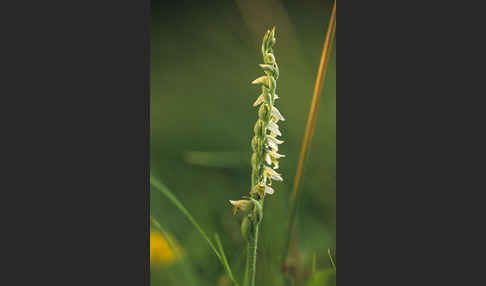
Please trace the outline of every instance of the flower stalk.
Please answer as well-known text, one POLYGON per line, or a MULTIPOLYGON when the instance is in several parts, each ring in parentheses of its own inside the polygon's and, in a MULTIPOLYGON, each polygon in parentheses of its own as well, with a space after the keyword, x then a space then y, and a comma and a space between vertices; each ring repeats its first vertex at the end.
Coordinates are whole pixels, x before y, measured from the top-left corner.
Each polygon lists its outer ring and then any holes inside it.
POLYGON ((265 195, 274 193, 272 186, 272 181, 283 181, 282 176, 275 171, 279 166, 278 158, 279 159, 285 156, 278 153, 278 145, 283 144, 282 140, 276 138, 282 135, 277 122, 286 120, 275 106, 275 100, 279 98, 276 92, 277 83, 276 82, 279 76, 279 69, 273 53, 273 47, 276 41, 275 36, 275 27, 265 33, 261 48, 264 63, 259 65, 263 69, 264 75, 257 78, 251 84, 261 85, 261 93, 252 106, 258 107, 258 118, 253 129, 254 135, 251 141, 252 154, 251 159, 252 172, 251 173, 251 186, 248 199, 236 201, 229 201, 233 206, 233 212, 242 211, 245 215, 242 222, 241 228, 242 234, 247 242, 247 259, 245 273, 245 280, 244 285, 254 286, 255 284, 259 225, 263 218, 263 203, 265 195))

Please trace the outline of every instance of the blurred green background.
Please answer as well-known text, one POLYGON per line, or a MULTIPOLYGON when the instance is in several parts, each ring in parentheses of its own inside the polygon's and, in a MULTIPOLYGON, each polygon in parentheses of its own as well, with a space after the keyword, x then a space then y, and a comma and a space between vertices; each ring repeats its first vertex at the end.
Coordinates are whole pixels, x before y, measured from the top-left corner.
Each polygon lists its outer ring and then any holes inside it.
MULTIPOLYGON (((275 182, 274 186, 276 193, 265 200, 265 214, 259 243, 257 285, 282 285, 280 270, 289 214, 289 200, 320 58, 331 11, 331 1, 317 1, 240 0, 236 1, 176 1, 170 4, 152 0, 151 29, 151 98, 150 120, 151 132, 150 161, 151 175, 165 184, 182 202, 208 234, 218 233, 237 279, 241 280, 245 258, 245 244, 239 230, 241 218, 232 214, 228 199, 235 200, 248 193, 250 185, 250 141, 258 111, 251 105, 259 94, 259 87, 249 83, 263 74, 258 64, 262 62, 260 47, 264 32, 275 24, 277 41, 274 50, 280 73, 277 85, 277 94, 281 97, 275 104, 287 120, 279 123, 284 142, 279 151, 287 157, 280 160, 280 170, 285 182, 275 182)), ((336 42, 335 39, 322 95, 314 134, 301 186, 302 195, 297 220, 297 243, 299 268, 304 274, 310 267, 313 253, 317 253, 317 269, 331 268, 327 248, 335 249, 336 231, 336 42)), ((150 212, 180 246, 184 255, 172 265, 151 265, 151 285, 225 285, 224 270, 201 236, 181 213, 163 195, 151 188, 150 212)))

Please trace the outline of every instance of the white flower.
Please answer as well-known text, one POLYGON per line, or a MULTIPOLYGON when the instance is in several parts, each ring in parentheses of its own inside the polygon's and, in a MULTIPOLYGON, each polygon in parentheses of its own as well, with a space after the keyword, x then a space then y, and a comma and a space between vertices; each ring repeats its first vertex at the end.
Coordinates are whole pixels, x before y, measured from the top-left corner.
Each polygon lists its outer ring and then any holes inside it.
POLYGON ((265 155, 265 161, 266 161, 268 165, 274 164, 274 169, 278 169, 279 167, 278 159, 284 157, 285 157, 285 155, 279 154, 272 150, 269 150, 265 155))
POLYGON ((278 135, 276 136, 280 136, 282 135, 277 124, 275 122, 271 121, 268 124, 267 128, 274 134, 278 135))
POLYGON ((265 161, 266 161, 268 165, 271 165, 272 164, 272 160, 271 156, 267 153, 265 155, 265 161))
POLYGON ((284 141, 277 139, 273 136, 268 136, 267 134, 266 139, 266 143, 268 146, 276 151, 278 151, 278 144, 280 144, 284 143, 284 141))
POLYGON ((272 107, 271 115, 276 119, 276 122, 281 121, 285 121, 285 119, 281 114, 278 109, 274 106, 275 107, 272 107))
POLYGON ((280 174, 279 174, 271 168, 267 166, 265 166, 264 169, 263 174, 265 182, 266 182, 267 178, 270 182, 271 185, 272 178, 274 180, 280 181, 283 181, 283 179, 280 174))
POLYGON ((279 154, 274 151, 270 151, 266 154, 268 154, 272 157, 276 159, 277 159, 285 157, 285 155, 279 154))
POLYGON ((269 194, 270 195, 274 194, 274 189, 269 186, 264 183, 266 182, 260 182, 255 188, 255 192, 262 196, 265 194, 269 194))
POLYGON ((270 195, 274 194, 274 189, 267 185, 265 185, 265 193, 270 195))

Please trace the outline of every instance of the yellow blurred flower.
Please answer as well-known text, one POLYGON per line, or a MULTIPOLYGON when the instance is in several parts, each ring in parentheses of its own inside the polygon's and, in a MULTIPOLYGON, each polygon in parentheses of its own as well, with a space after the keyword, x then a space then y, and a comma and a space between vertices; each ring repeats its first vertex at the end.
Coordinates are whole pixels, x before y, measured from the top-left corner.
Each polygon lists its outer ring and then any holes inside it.
POLYGON ((166 266, 173 263, 180 257, 180 253, 177 249, 173 249, 175 246, 172 239, 170 237, 166 237, 161 233, 152 229, 150 232, 150 261, 151 265, 162 265, 166 266))

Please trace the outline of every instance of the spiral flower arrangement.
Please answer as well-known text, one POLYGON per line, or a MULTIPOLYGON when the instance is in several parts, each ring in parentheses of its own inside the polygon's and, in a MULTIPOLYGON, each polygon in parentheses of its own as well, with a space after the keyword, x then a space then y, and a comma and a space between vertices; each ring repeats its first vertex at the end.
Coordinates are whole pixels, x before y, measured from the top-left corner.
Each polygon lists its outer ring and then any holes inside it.
POLYGON ((278 153, 278 145, 284 142, 276 138, 281 135, 277 122, 285 120, 279 111, 273 104, 278 97, 276 93, 276 81, 279 75, 279 70, 273 52, 273 46, 275 43, 275 27, 265 34, 262 45, 262 51, 264 63, 259 65, 264 71, 265 75, 258 78, 251 83, 256 84, 260 84, 262 92, 253 105, 254 106, 260 106, 258 112, 258 119, 254 127, 254 131, 255 135, 252 139, 251 144, 253 152, 251 160, 252 166, 252 190, 249 194, 254 198, 256 194, 260 200, 263 200, 265 194, 273 194, 274 192, 271 186, 273 180, 283 181, 282 177, 274 170, 279 168, 278 159, 285 156, 278 153))
POLYGON ((258 235, 258 226, 263 217, 263 201, 266 194, 270 195, 274 193, 272 186, 272 180, 279 181, 283 181, 281 175, 275 171, 279 166, 278 158, 279 159, 285 156, 278 153, 278 145, 284 143, 276 137, 282 135, 279 129, 278 122, 285 120, 274 104, 275 100, 279 98, 276 92, 276 81, 279 76, 279 69, 273 53, 273 47, 276 41, 275 36, 275 27, 265 33, 261 47, 264 64, 259 64, 265 74, 251 83, 261 85, 261 93, 254 103, 254 108, 259 106, 258 113, 258 118, 254 126, 254 135, 251 141, 252 154, 251 159, 252 172, 251 175, 251 187, 249 196, 242 200, 234 201, 229 200, 233 207, 233 214, 240 210, 247 215, 243 218, 241 229, 243 235, 248 243, 248 249, 246 273, 245 278, 249 279, 250 285, 254 285, 255 278, 256 258, 256 254, 258 235))

